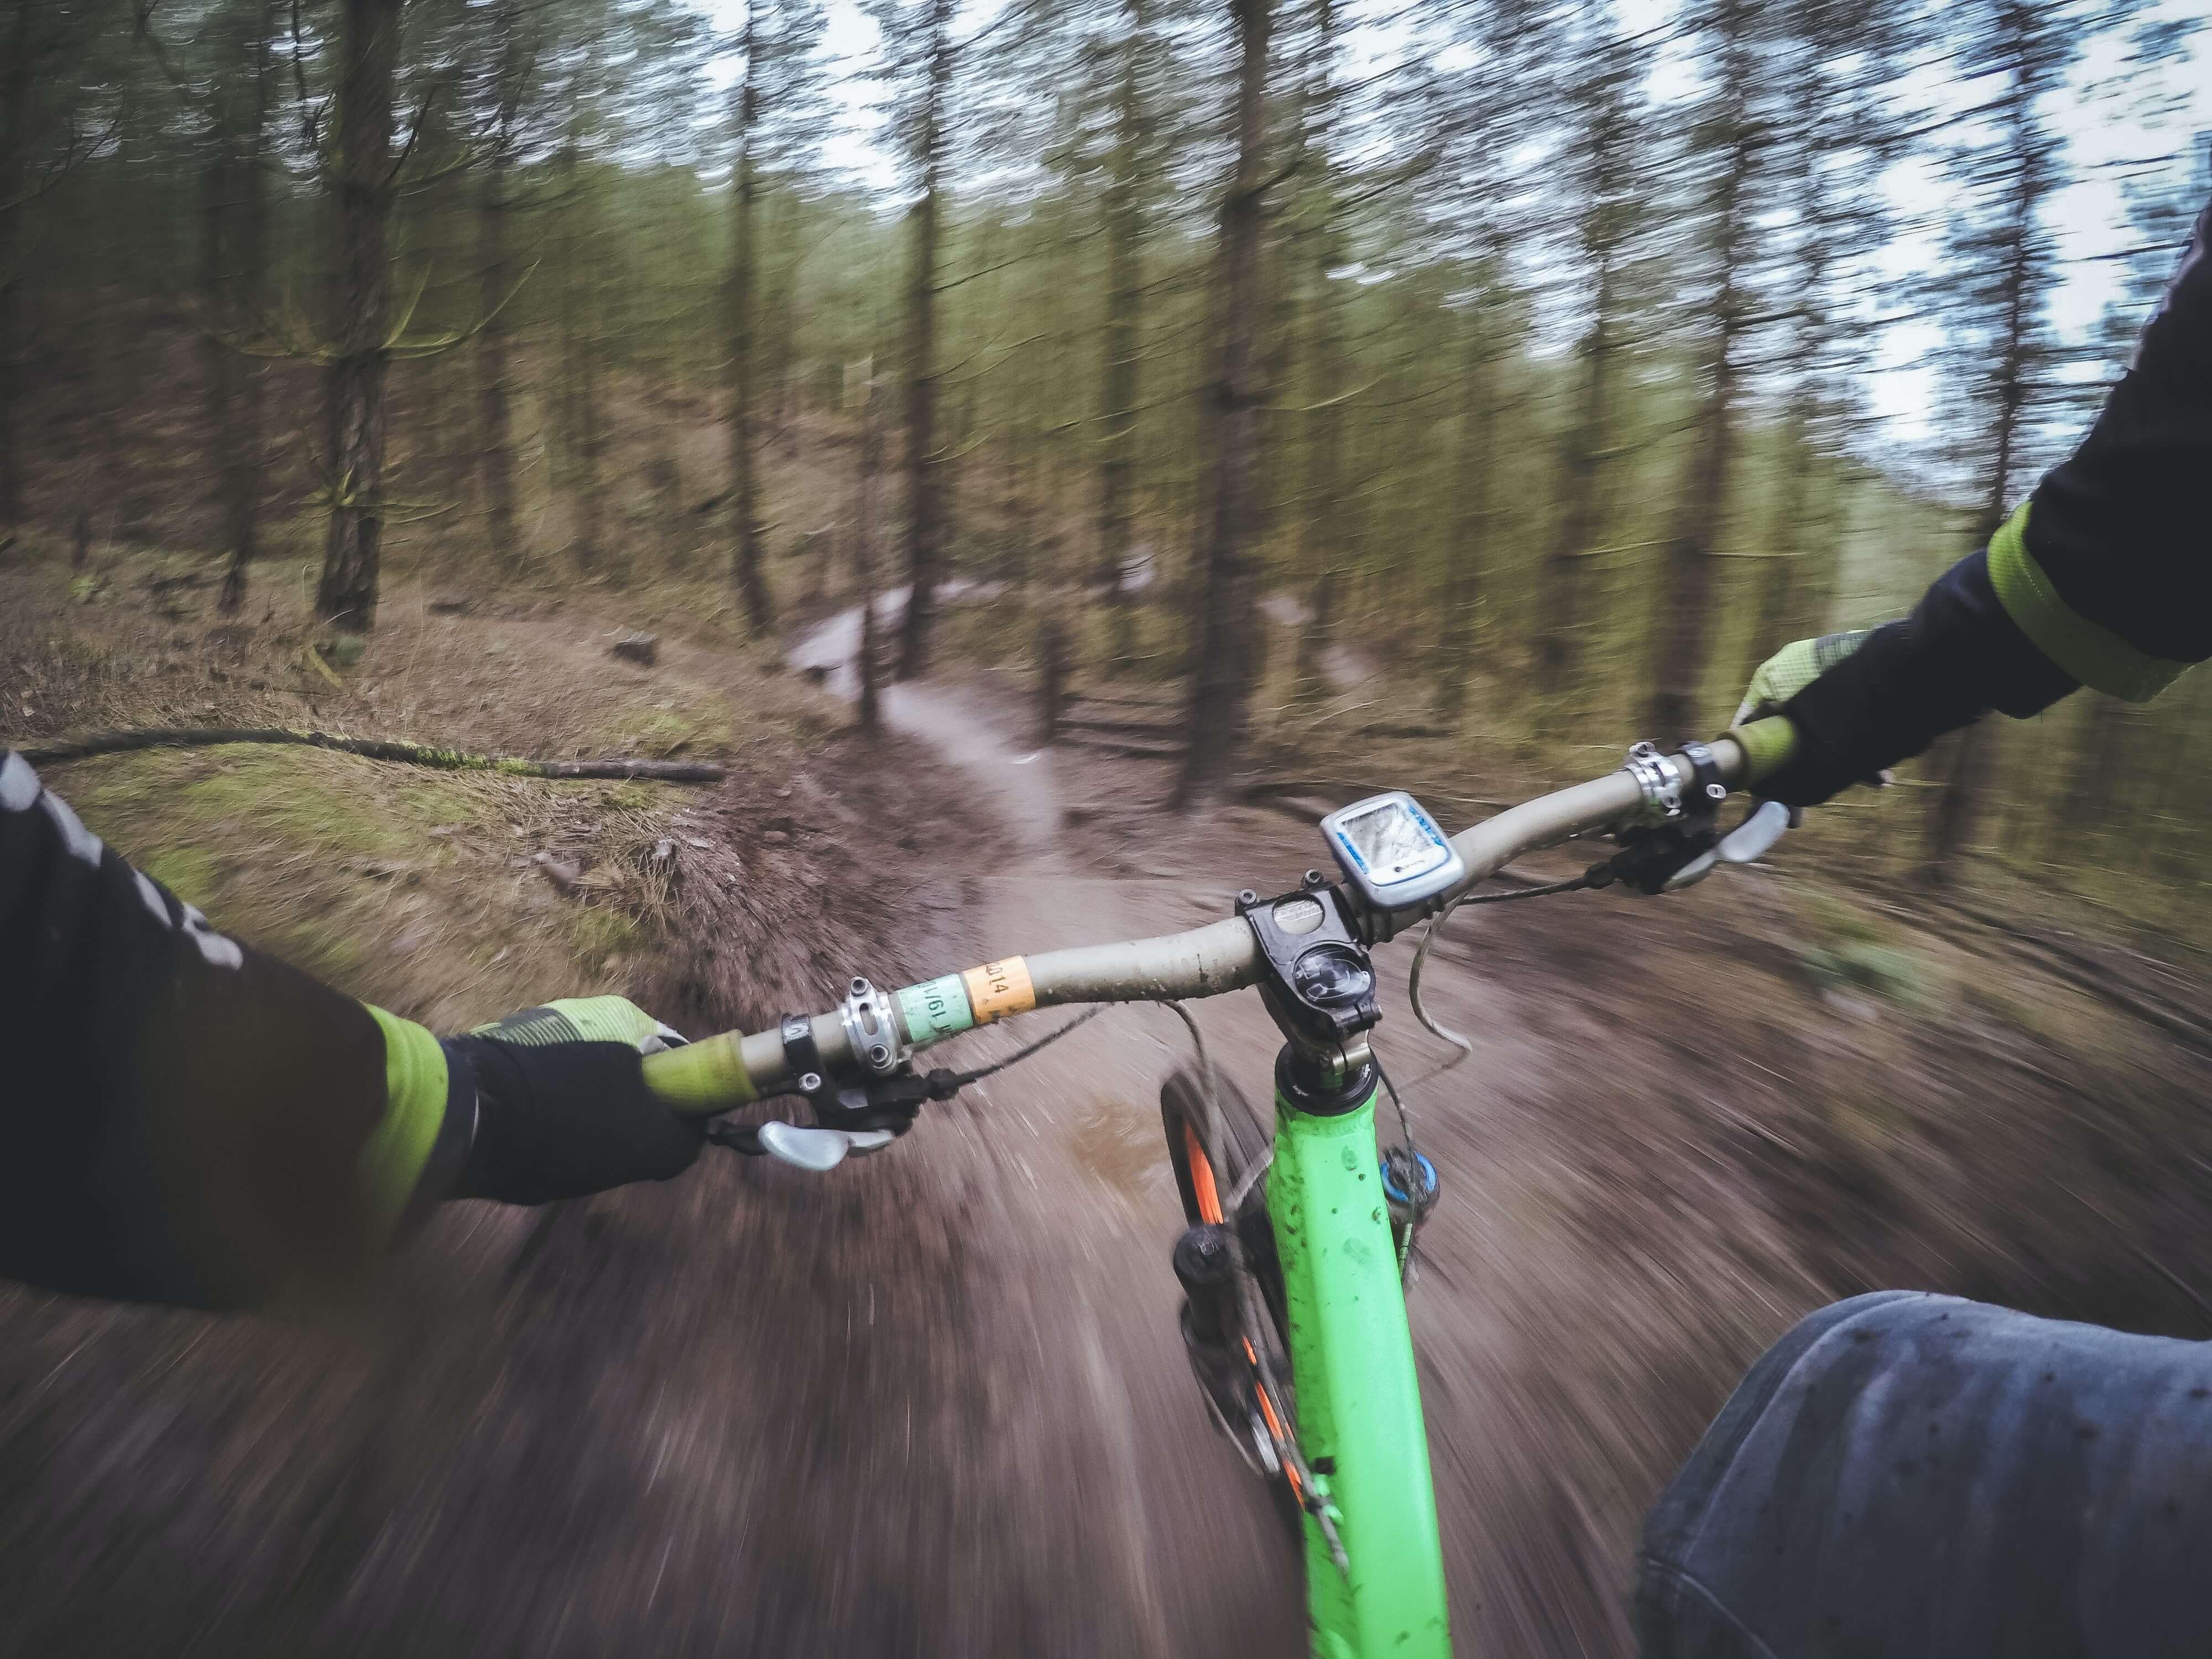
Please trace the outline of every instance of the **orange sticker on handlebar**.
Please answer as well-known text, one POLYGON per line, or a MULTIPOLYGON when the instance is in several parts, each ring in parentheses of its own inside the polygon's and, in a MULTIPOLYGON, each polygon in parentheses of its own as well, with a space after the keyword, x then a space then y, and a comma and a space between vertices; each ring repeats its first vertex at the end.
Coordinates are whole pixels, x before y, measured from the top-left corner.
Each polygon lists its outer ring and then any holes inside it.
POLYGON ((964 971, 963 977, 975 1021, 980 1024, 1034 1009, 1036 997, 1024 958, 1017 957, 964 971))

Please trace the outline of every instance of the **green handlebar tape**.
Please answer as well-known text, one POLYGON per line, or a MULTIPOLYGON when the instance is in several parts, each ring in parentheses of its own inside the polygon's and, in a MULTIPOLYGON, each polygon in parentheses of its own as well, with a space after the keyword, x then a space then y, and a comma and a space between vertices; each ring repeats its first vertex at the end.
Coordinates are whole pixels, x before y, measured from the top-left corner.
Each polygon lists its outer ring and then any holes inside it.
POLYGON ((1752 786, 1777 771, 1792 757, 1798 745, 1799 735, 1793 723, 1783 715, 1766 717, 1729 730, 1725 735, 1737 744, 1747 757, 1747 774, 1743 782, 1752 786))
POLYGON ((677 1111, 712 1115, 750 1103, 757 1094, 742 1057, 740 1035, 724 1033, 691 1044, 646 1056, 643 1061, 644 1081, 655 1095, 677 1111))

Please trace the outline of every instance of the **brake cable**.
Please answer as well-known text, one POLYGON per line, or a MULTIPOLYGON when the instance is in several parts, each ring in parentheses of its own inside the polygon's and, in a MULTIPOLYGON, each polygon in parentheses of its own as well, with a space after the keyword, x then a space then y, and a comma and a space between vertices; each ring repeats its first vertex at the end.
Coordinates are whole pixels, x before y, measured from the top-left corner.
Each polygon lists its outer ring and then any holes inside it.
MULTIPOLYGON (((823 1071, 801 1070, 797 1085, 782 1092, 798 1095, 813 1104, 817 1127, 846 1130, 889 1128, 893 1134, 903 1133, 925 1101, 950 1101, 965 1086, 988 1078, 1032 1056, 1108 1010, 1105 1004, 1087 1010, 1039 1039, 989 1063, 961 1073, 940 1067, 925 1073, 908 1066, 889 1076, 877 1076, 857 1085, 841 1085, 823 1071)), ((707 1129, 708 1139, 749 1157, 761 1154, 760 1125, 718 1122, 707 1129)), ((803 1016, 787 1020, 787 1036, 807 1031, 803 1016)), ((806 1037, 806 1049, 813 1049, 811 1035, 806 1037)))
POLYGON ((927 1074, 933 1092, 940 1085, 950 1091, 984 1079, 1029 1059, 1107 1011, 1113 1005, 1099 1004, 1068 1021, 1045 1036, 1006 1056, 973 1070, 957 1073, 938 1069, 927 1074))
POLYGON ((1604 885, 1595 873, 1601 866, 1575 878, 1537 886, 1485 894, 1470 893, 1455 899, 1426 925, 1409 971, 1408 1004, 1419 1024, 1456 1051, 1452 1057, 1407 1085, 1413 1089, 1452 1069, 1474 1054, 1474 1043, 1462 1034, 1440 1024, 1427 1012, 1421 994, 1422 975, 1429 954, 1451 916, 1462 907, 1537 898, 1604 885))

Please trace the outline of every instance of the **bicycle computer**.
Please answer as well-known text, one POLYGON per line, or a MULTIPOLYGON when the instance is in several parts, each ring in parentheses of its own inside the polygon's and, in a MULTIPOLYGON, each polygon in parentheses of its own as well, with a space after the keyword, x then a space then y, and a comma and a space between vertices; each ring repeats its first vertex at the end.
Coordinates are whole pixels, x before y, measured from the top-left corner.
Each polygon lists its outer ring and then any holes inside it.
POLYGON ((1465 878, 1465 864, 1448 837, 1414 799, 1404 792, 1390 792, 1358 800, 1325 817, 1320 825, 1338 865, 1369 908, 1387 912, 1409 908, 1449 889, 1465 878))

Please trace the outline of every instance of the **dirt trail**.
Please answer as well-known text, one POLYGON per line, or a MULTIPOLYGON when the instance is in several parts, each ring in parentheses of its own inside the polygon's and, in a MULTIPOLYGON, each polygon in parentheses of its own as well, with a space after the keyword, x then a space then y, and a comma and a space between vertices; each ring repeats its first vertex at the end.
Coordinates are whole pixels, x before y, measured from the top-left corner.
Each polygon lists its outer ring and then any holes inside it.
MULTIPOLYGON (((1476 1042, 1473 1059, 1409 1091, 1423 1146, 1444 1173, 1447 1200, 1423 1236, 1427 1263, 1410 1295, 1458 1642, 1463 1650, 1536 1654, 1632 1653, 1626 1592, 1634 1528, 1649 1498, 1749 1356, 1823 1295, 1800 1273, 1759 1201, 1680 1154, 1684 1117, 1667 1097, 1672 1047, 1617 1028, 1619 1001, 1650 994, 1640 975, 1592 972, 1592 951, 1626 967, 1656 942, 1649 909, 1585 898, 1581 911, 1471 913, 1426 976, 1430 1009, 1476 1042), (1718 1309, 1685 1286, 1725 1286, 1718 1309)), ((1126 1474, 1029 1486, 1017 1498, 1031 1525, 1048 1529, 1079 1505, 1094 1551, 1081 1595, 1101 1626, 1120 1620, 1141 1651, 1210 1651, 1208 1608, 1238 1607, 1233 1639, 1255 1655, 1303 1650, 1302 1591, 1249 1479, 1200 1420, 1172 1329, 1175 1289, 1164 1257, 1178 1224, 1153 1105, 1159 1079, 1187 1045, 1168 1015, 1119 1011, 978 1094, 977 1119, 1024 1149, 1011 1222, 1051 1231, 998 1243, 1058 1285, 1036 1328, 1073 1410, 1009 1422, 1008 1435, 1062 1435, 1079 1447, 1070 1473, 1104 1462, 1126 1474)), ((1159 764, 1025 749, 975 696, 927 684, 897 687, 885 706, 895 727, 958 765, 1012 826, 1009 846, 970 921, 978 944, 996 954, 1177 929, 1221 915, 1238 886, 1290 885, 1320 852, 1315 832, 1259 810, 1226 805, 1182 816, 1158 810, 1169 781, 1159 764)), ((1199 1006, 1216 1060, 1263 1103, 1278 1039, 1255 999, 1238 996, 1199 1006)), ((1407 949, 1382 957, 1384 1057, 1410 1084, 1448 1057, 1406 1012, 1407 949)), ((799 660, 825 666, 858 636, 842 618, 802 647, 799 660)), ((1011 1346, 977 1353, 983 1370, 1022 1364, 1011 1346)))
MULTIPOLYGON (((1029 1529, 1069 1531, 1085 1540, 1085 1565, 1064 1590, 1086 1636, 1051 1651, 1198 1652, 1226 1639, 1261 1642, 1258 1652, 1297 1651, 1303 1626, 1295 1565, 1242 1465, 1203 1423, 1175 1331, 1176 1289, 1165 1258, 1181 1223, 1159 1144, 1157 1089, 1188 1042, 1170 1016, 1138 1012, 1095 1022, 1010 1073, 970 1090, 974 1126, 1010 1168, 1001 1209, 964 1217, 980 1253, 1017 1264, 1029 1310, 1004 1326, 1005 1346, 971 1356, 980 1372, 1038 1376, 1026 1410, 1000 1427, 1000 1447, 1040 1477, 1002 1493, 1029 1529)), ((1024 747, 978 694, 939 684, 902 683, 884 688, 884 714, 906 754, 957 768, 976 792, 976 832, 999 838, 964 932, 986 952, 1032 951, 1189 925, 1184 896, 1113 872, 1071 848, 1062 829, 1066 752, 1024 747)), ((790 653, 793 666, 829 670, 829 684, 850 696, 859 617, 850 611, 823 623, 790 653)), ((1212 1006, 1204 1016, 1210 1039, 1232 1055, 1265 1051, 1269 1030, 1258 1009, 1212 1006)), ((997 1031, 970 1040, 979 1050, 1012 1047, 1015 1037, 997 1031)), ((1004 1591, 975 1583, 950 1592, 994 1599, 1004 1591)), ((894 614, 903 591, 884 596, 894 614)))
MULTIPOLYGON (((1036 1323, 973 1357, 984 1372, 1036 1372, 1021 1338, 1041 1346, 1048 1401, 1003 1425, 1010 1445, 1033 1440, 1060 1474, 1007 1493, 1031 1528, 1078 1528, 1091 1540, 1085 1574, 1066 1588, 1093 1630, 1120 1629, 1134 1651, 1195 1654, 1224 1634, 1256 1655, 1303 1650, 1302 1588, 1252 1481, 1201 1420, 1174 1333, 1175 1287, 1164 1258, 1180 1221, 1158 1137, 1156 1090, 1188 1042, 1165 1012, 1131 1009, 1098 1020, 1016 1072, 975 1090, 975 1117, 1019 1170, 1002 1212, 963 1216, 978 1249, 1019 1264, 1036 1323)), ((1460 1641, 1469 1650, 1539 1653, 1628 1650, 1623 1587, 1627 1545, 1620 1486, 1650 1484, 1653 1433, 1622 1374, 1678 1362, 1695 1337, 1664 1316, 1623 1314, 1612 1250, 1592 1249, 1549 1103, 1559 1069, 1462 953, 1431 965, 1429 1006, 1449 1024, 1476 1034, 1477 1057, 1449 1080, 1415 1091, 1424 1140, 1450 1182, 1449 1200, 1425 1237, 1430 1259, 1413 1304, 1460 1641), (1607 1332, 1603 1360, 1562 1370, 1563 1332, 1607 1332), (1502 1080, 1509 1084, 1486 1111, 1443 1113, 1437 1105, 1502 1080)), ((1237 806, 1178 817, 1153 810, 1159 769, 1026 746, 1006 729, 1027 711, 994 711, 975 694, 932 684, 890 688, 885 715, 918 760, 933 751, 962 769, 1007 835, 966 931, 995 955, 1179 929, 1224 915, 1237 886, 1291 884, 1320 849, 1311 830, 1237 806)), ((1217 1061, 1263 1105, 1278 1038, 1254 998, 1200 1004, 1197 1012, 1217 1061)), ((1445 1057, 1404 1013, 1406 951, 1384 959, 1386 1056, 1410 1079, 1445 1057)), ((829 622, 793 653, 800 666, 842 667, 859 637, 850 616, 829 622)), ((1572 1034, 1595 1055, 1607 1038, 1594 1018, 1572 1034)))

